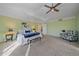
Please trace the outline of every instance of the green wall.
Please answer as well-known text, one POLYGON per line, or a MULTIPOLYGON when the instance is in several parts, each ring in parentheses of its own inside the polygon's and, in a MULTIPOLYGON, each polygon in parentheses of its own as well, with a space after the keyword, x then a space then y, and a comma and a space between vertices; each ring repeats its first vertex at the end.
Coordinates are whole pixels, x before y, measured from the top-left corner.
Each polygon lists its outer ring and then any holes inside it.
MULTIPOLYGON (((59 20, 53 21, 53 20, 48 22, 47 25, 47 34, 55 36, 58 36, 59 38, 59 32, 60 34, 61 30, 65 29, 66 30, 79 30, 79 16, 76 17, 71 19, 68 19, 64 20, 64 19, 61 21, 57 21, 59 20)), ((21 20, 10 17, 4 16, 0 16, 0 42, 4 41, 5 39, 4 35, 6 31, 7 31, 9 27, 11 27, 16 31, 20 29, 21 27, 21 22, 24 22, 21 20)))
POLYGON ((73 19, 68 19, 64 20, 64 19, 61 21, 51 21, 47 23, 47 29, 48 27, 47 31, 48 29, 48 34, 51 35, 59 37, 59 33, 62 32, 60 31, 65 29, 66 30, 76 30, 76 18, 71 18, 73 19))
POLYGON ((77 16, 76 19, 77 19, 76 24, 78 32, 79 30, 79 16, 77 16))
POLYGON ((11 17, 4 16, 0 16, 0 42, 4 41, 5 39, 5 34, 4 36, 5 32, 7 32, 9 27, 10 29, 12 27, 16 32, 19 28, 20 30, 21 24, 22 21, 11 17))
MULTIPOLYGON (((9 30, 7 29, 12 28, 15 32, 19 31, 22 27, 21 23, 23 22, 27 22, 29 26, 30 25, 32 27, 36 27, 34 26, 39 25, 41 26, 42 25, 42 23, 38 23, 31 21, 24 21, 23 19, 23 21, 19 19, 14 18, 5 16, 0 16, 0 42, 5 41, 5 33, 9 30), (40 24, 41 24, 41 25, 40 25, 40 24)), ((15 38, 15 37, 14 36, 14 38, 15 38)))

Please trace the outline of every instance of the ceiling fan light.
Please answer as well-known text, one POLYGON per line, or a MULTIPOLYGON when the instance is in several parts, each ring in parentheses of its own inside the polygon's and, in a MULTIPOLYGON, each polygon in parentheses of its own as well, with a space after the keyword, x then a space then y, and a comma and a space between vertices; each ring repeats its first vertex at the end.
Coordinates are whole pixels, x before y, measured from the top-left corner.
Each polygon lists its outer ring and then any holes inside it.
POLYGON ((51 11, 54 12, 53 8, 51 11))

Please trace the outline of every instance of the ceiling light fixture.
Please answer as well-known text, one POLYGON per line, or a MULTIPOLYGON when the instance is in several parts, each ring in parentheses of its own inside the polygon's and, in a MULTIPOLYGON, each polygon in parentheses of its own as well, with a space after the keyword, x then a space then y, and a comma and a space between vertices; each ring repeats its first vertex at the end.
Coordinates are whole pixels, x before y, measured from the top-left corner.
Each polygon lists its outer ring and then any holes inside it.
POLYGON ((53 8, 51 11, 54 12, 53 8))

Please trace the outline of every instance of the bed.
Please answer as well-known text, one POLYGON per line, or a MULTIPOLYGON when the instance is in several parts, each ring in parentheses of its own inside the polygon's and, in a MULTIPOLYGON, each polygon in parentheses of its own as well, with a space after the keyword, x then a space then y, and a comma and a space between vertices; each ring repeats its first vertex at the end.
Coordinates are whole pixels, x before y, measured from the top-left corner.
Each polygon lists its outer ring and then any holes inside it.
POLYGON ((25 31, 25 33, 23 34, 18 34, 17 37, 17 42, 22 45, 24 45, 28 43, 28 41, 31 41, 35 39, 40 38, 41 39, 42 38, 42 34, 39 32, 35 32, 25 31))

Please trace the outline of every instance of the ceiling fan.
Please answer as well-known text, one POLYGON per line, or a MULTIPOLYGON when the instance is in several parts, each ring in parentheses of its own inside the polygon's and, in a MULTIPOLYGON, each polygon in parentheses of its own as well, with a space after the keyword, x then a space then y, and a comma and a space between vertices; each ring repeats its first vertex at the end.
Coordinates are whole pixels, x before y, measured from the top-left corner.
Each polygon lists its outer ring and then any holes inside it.
POLYGON ((46 7, 50 9, 50 10, 45 13, 47 14, 52 11, 59 12, 59 10, 55 7, 57 7, 62 3, 58 3, 54 6, 52 2, 52 6, 44 5, 46 7))

